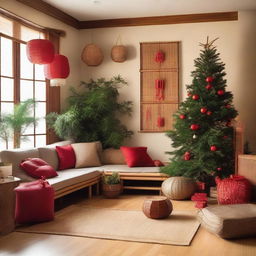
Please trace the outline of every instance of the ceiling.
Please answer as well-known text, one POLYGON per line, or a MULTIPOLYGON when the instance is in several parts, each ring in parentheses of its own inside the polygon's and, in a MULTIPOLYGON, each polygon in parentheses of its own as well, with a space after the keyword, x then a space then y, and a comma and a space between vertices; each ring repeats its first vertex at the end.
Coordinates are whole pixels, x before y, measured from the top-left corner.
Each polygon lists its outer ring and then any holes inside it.
POLYGON ((205 13, 236 11, 251 10, 256 10, 256 0, 183 0, 43 0, 46 2, 68 14, 80 21, 111 19, 125 18, 144 17, 153 16, 176 15, 182 14, 205 13))

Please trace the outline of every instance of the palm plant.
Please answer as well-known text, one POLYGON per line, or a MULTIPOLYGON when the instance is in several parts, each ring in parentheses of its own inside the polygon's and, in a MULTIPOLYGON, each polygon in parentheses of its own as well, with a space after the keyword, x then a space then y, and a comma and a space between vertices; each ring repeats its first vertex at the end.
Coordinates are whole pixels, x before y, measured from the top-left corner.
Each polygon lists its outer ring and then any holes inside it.
POLYGON ((33 99, 29 99, 21 103, 15 105, 13 113, 3 114, 2 115, 0 121, 0 137, 6 142, 6 146, 8 149, 8 141, 13 134, 14 134, 14 145, 15 149, 20 147, 21 138, 21 134, 23 134, 30 124, 36 123, 37 119, 33 116, 31 116, 31 110, 34 108, 35 102, 33 99))

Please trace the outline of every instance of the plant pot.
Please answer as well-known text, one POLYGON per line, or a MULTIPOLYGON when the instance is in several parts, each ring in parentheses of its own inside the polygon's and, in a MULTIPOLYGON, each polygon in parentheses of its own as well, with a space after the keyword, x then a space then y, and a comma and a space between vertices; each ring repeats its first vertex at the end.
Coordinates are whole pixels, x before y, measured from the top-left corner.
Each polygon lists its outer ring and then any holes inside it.
POLYGON ((113 198, 118 197, 121 193, 123 189, 123 188, 122 184, 118 183, 120 184, 111 184, 113 185, 103 184, 102 187, 103 195, 108 198, 113 198))

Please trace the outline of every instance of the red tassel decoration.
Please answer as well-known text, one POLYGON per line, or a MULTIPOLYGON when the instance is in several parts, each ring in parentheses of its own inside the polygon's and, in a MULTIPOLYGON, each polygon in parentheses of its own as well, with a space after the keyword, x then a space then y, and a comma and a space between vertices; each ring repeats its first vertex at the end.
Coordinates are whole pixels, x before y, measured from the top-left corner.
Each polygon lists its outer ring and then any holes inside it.
POLYGON ((164 95, 165 81, 160 79, 156 79, 155 82, 155 90, 156 94, 155 95, 156 99, 160 101, 160 100, 164 100, 164 95))
POLYGON ((155 56, 155 60, 157 63, 161 63, 164 62, 165 58, 165 56, 164 52, 160 51, 158 51, 155 56))
POLYGON ((159 127, 163 127, 165 124, 165 119, 162 117, 158 117, 157 122, 157 126, 159 127))

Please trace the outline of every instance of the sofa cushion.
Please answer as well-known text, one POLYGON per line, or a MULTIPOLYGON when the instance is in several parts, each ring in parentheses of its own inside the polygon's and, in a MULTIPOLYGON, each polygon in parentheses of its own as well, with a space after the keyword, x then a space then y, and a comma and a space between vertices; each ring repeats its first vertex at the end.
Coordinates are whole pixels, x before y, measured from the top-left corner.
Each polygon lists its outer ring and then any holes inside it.
POLYGON ((33 149, 21 149, 5 150, 1 151, 0 154, 1 161, 4 162, 12 163, 12 171, 13 169, 12 175, 19 178, 23 181, 31 181, 35 179, 31 177, 25 173, 25 171, 20 168, 20 164, 22 161, 23 160, 27 158, 39 158, 39 153, 38 149, 33 149))
POLYGON ((96 177, 100 177, 101 176, 101 172, 99 172, 97 167, 92 167, 90 168, 68 169, 64 171, 58 172, 59 176, 47 180, 54 188, 56 191, 66 187, 69 186, 85 181, 89 180, 96 177))
POLYGON ((77 143, 71 144, 74 150, 76 158, 76 163, 75 167, 77 168, 88 167, 99 166, 101 165, 97 148, 97 146, 96 142, 91 142, 87 143, 77 143))
POLYGON ((201 223, 201 225, 205 228, 210 232, 215 234, 223 238, 236 238, 256 235, 256 204, 235 204, 233 205, 216 205, 204 208, 198 212, 198 218, 201 223))
POLYGON ((102 151, 101 160, 102 164, 126 164, 125 159, 120 149, 109 148, 102 151))
POLYGON ((30 176, 34 178, 42 178, 40 177, 50 178, 54 177, 58 175, 56 171, 53 168, 53 167, 43 160, 39 158, 28 158, 26 159, 20 163, 20 167, 30 176))
POLYGON ((146 167, 155 166, 154 162, 153 161, 149 155, 147 153, 147 147, 127 147, 123 146, 120 148, 124 156, 126 163, 129 167, 146 167))
POLYGON ((58 146, 64 146, 72 143, 72 141, 66 140, 67 141, 62 141, 51 144, 44 147, 39 147, 38 149, 39 153, 39 157, 45 161, 50 165, 56 170, 58 169, 58 156, 55 147, 58 146))
POLYGON ((76 163, 76 158, 74 150, 72 146, 70 145, 67 145, 63 146, 56 146, 56 151, 58 156, 59 162, 58 170, 63 170, 71 168, 74 168, 76 163))

